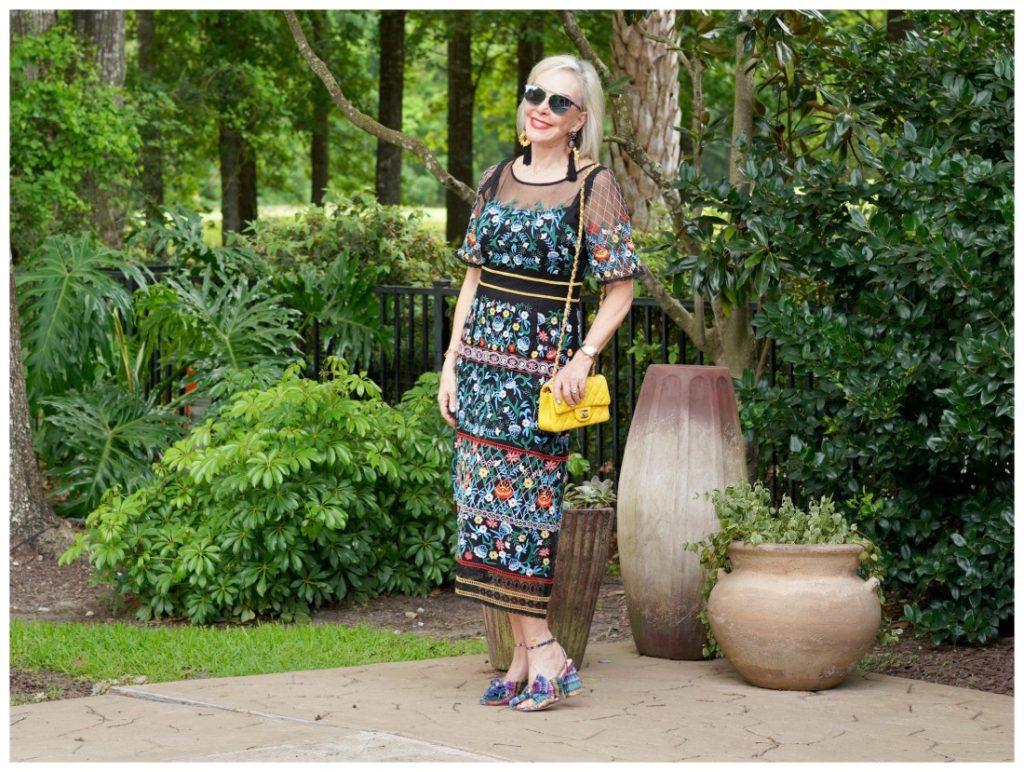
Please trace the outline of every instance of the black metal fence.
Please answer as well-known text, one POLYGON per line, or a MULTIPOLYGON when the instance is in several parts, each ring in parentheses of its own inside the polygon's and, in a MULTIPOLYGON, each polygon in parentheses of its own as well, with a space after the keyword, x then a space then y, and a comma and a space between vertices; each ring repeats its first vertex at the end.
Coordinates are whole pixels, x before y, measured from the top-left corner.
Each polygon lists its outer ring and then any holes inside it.
MULTIPOLYGON (((630 424, 646 366, 650 364, 704 364, 704 356, 652 298, 635 298, 627 316, 603 351, 595 367, 596 372, 606 374, 612 398, 612 413, 609 422, 581 429, 576 433, 579 452, 590 461, 592 470, 614 477, 620 468, 630 424)), ((392 332, 394 348, 390 357, 381 354, 369 370, 370 377, 382 387, 386 400, 393 402, 424 372, 441 369, 444 352, 450 342, 452 312, 460 289, 447 281, 435 281, 432 287, 378 286, 380 322, 392 332)), ((767 483, 776 503, 782 494, 794 495, 793 481, 780 476, 777 456, 774 451, 768 465, 767 483)), ((795 387, 798 380, 792 365, 779 366, 773 345, 769 352, 766 376, 770 381, 795 387)), ((596 311, 600 299, 593 295, 583 295, 582 302, 584 325, 581 332, 585 337, 587 321, 596 311)), ((692 301, 684 300, 682 304, 692 311, 692 301)))
MULTIPOLYGON (((704 364, 704 356, 652 298, 635 298, 628 314, 600 356, 594 370, 606 375, 613 400, 610 421, 576 432, 577 450, 590 462, 592 471, 617 477, 644 372, 648 364, 704 364)), ((368 376, 381 387, 385 401, 396 403, 424 372, 440 370, 451 333, 452 313, 460 290, 445 279, 427 287, 378 285, 379 323, 391 332, 390 352, 378 351, 368 369, 368 376)), ((314 318, 301 333, 308 377, 319 378, 324 355, 319 324, 314 318)), ((792 365, 779 366, 773 345, 769 353, 766 375, 770 382, 795 388, 799 380, 792 365)), ((794 483, 780 474, 777 455, 773 450, 766 479, 776 503, 783 492, 794 496, 794 483)), ((585 337, 587 321, 596 311, 600 299, 592 294, 581 297, 585 337)), ((149 366, 152 383, 161 380, 159 358, 155 352, 149 366)), ((160 400, 169 402, 173 393, 168 386, 160 400)), ((682 300, 683 305, 692 310, 692 301, 682 300)), ((172 374, 165 368, 163 378, 172 374)), ((165 266, 156 266, 156 274, 165 266)))

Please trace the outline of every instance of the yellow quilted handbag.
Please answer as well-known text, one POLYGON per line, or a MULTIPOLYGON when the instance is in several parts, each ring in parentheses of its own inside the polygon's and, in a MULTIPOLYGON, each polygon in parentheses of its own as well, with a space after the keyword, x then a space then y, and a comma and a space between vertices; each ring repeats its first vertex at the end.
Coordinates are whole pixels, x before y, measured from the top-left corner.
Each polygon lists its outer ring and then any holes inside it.
POLYGON ((542 431, 561 432, 603 422, 609 420, 610 394, 605 376, 599 374, 587 377, 583 397, 577 405, 573 406, 564 401, 556 404, 549 382, 543 385, 540 392, 538 415, 538 426, 542 431))
MULTIPOLYGON (((574 407, 563 401, 556 404, 550 384, 550 380, 541 387, 538 408, 538 426, 542 431, 561 432, 603 422, 609 420, 610 393, 605 375, 589 375, 586 380, 582 400, 574 407)), ((572 288, 575 278, 581 246, 584 240, 583 227, 585 219, 584 214, 584 197, 586 178, 590 170, 584 173, 580 192, 579 225, 572 271, 564 313, 562 327, 556 352, 560 352, 565 333, 565 328, 569 313, 572 288)), ((558 369, 558 358, 556 354, 552 380, 558 369)))

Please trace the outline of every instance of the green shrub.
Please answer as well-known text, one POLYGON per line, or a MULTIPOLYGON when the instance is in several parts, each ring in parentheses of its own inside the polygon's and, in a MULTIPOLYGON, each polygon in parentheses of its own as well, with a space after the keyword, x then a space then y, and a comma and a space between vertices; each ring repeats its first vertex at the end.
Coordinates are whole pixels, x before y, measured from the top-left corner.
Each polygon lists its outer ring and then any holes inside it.
MULTIPOLYGON (((51 234, 77 232, 94 226, 92 206, 83 194, 87 181, 119 186, 137 176, 141 143, 139 132, 140 115, 130 98, 122 103, 127 92, 101 83, 97 64, 85 53, 70 29, 59 25, 42 34, 17 37, 11 43, 10 146, 10 226, 11 249, 17 262, 35 250, 40 241, 51 234), (26 69, 34 70, 34 78, 25 77, 26 69)), ((122 199, 126 194, 122 187, 117 192, 122 199)))
POLYGON ((155 480, 128 495, 113 487, 87 519, 87 530, 60 559, 67 563, 87 551, 97 576, 120 593, 139 597, 139 619, 183 614, 195 623, 273 616, 287 621, 308 618, 310 609, 344 597, 359 600, 381 593, 423 594, 453 577, 455 521, 449 495, 452 436, 436 409, 437 373, 425 373, 394 408, 380 400, 380 389, 363 375, 348 373, 346 363, 331 359, 322 384, 302 378, 299 363, 289 367, 277 385, 236 393, 215 420, 208 420, 166 451, 154 468, 155 480))
POLYGON ((733 266, 757 288, 759 310, 753 322, 758 336, 774 339, 781 373, 775 382, 756 381, 749 371, 737 385, 744 431, 758 444, 760 475, 795 480, 802 495, 853 501, 859 528, 882 548, 892 591, 908 600, 903 615, 936 641, 984 642, 998 635, 1000 622, 1013 615, 1013 276, 1013 53, 1005 12, 914 12, 914 29, 905 41, 893 43, 883 29, 861 28, 854 34, 835 31, 843 46, 823 46, 807 41, 798 53, 804 83, 832 82, 840 72, 849 95, 820 94, 836 111, 837 121, 800 129, 809 145, 821 142, 821 151, 793 157, 777 143, 767 121, 752 142, 744 168, 749 191, 691 175, 683 194, 694 203, 723 212, 734 226, 716 231, 693 229, 705 249, 693 265, 708 286, 728 296, 733 266), (795 385, 787 383, 785 365, 792 365, 795 385))
POLYGON ((433 280, 441 278, 447 265, 448 247, 439 236, 423 224, 421 212, 406 213, 396 206, 383 205, 370 198, 357 195, 350 198, 329 190, 323 207, 310 206, 295 214, 291 221, 258 220, 248 241, 253 250, 265 256, 279 271, 292 270, 303 264, 313 265, 324 271, 340 254, 359 264, 381 268, 378 282, 389 284, 429 286, 433 280))

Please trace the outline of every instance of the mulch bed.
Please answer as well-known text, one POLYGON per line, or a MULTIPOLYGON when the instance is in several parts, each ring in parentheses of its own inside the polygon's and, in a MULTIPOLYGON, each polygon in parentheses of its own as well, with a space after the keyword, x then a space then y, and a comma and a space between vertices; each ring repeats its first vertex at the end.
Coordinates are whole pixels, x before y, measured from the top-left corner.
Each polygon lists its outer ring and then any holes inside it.
MULTIPOLYGON (((90 584, 90 566, 84 559, 65 567, 38 554, 27 544, 10 553, 10 613, 12 617, 47 621, 114 622, 152 627, 188 624, 183 618, 146 623, 135 620, 129 608, 114 609, 117 599, 108 587, 90 584)), ((1014 637, 1004 637, 983 646, 942 644, 935 645, 925 638, 915 638, 907 622, 897 624, 905 630, 898 644, 887 648, 873 647, 867 671, 986 691, 1013 696, 1014 637)), ((385 596, 370 600, 366 605, 342 602, 313 612, 314 624, 362 624, 381 629, 422 634, 452 640, 485 635, 479 605, 458 597, 449 589, 436 589, 429 597, 385 596)), ((86 696, 92 693, 92 683, 50 671, 25 671, 12 668, 10 678, 11 704, 86 696)), ((609 575, 603 583, 589 640, 632 640, 621 579, 609 575)), ((893 599, 886 604, 891 618, 899 614, 900 601, 893 599)))

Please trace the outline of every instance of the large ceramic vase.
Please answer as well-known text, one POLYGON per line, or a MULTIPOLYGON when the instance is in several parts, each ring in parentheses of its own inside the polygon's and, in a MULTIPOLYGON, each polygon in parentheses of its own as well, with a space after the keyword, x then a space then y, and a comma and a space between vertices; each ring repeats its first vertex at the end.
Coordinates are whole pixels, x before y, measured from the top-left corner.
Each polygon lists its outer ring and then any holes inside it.
POLYGON ((732 572, 721 571, 707 603, 710 626, 727 660, 748 683, 765 688, 814 691, 831 688, 843 681, 873 644, 881 619, 881 606, 876 593, 878 579, 863 580, 857 575, 859 544, 828 545, 750 544, 734 542, 728 547, 732 572))
MULTIPOLYGON (((564 508, 560 530, 554 578, 547 616, 548 625, 578 669, 583 668, 585 651, 602 581, 605 574, 615 513, 613 508, 578 509, 564 508)), ((512 660, 514 641, 506 613, 484 605, 484 620, 490 663, 497 670, 507 670, 512 660)))
POLYGON ((618 486, 617 537, 622 579, 633 638, 640 654, 661 658, 700 660, 705 639, 704 627, 698 617, 703 605, 704 572, 700 567, 698 554, 683 550, 682 541, 699 541, 719 528, 712 504, 701 494, 746 479, 744 449, 730 373, 724 366, 652 365, 647 368, 629 430, 618 486))

